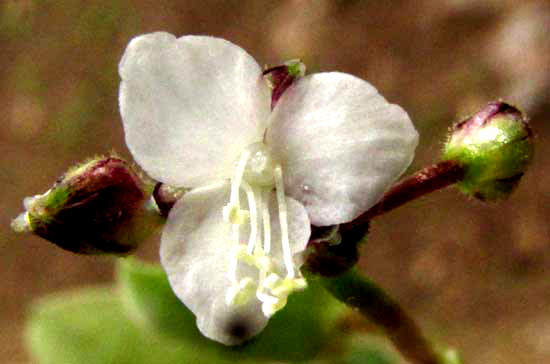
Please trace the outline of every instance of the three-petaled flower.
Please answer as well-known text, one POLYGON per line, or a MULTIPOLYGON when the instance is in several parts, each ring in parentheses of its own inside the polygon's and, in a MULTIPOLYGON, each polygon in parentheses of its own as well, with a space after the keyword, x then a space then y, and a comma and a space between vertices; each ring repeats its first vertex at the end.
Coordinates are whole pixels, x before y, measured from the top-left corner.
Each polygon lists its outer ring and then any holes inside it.
POLYGON ((151 177, 171 185, 192 188, 172 209, 163 232, 161 244, 161 261, 175 293, 196 316, 198 327, 205 336, 226 344, 239 344, 257 334, 265 327, 270 316, 284 306, 290 293, 305 288, 306 283, 300 272, 302 257, 310 236, 310 225, 325 226, 348 222, 375 204, 411 162, 418 136, 407 114, 398 106, 388 103, 369 83, 350 75, 336 72, 315 74, 301 78, 288 88, 271 111, 271 91, 259 65, 241 48, 225 40, 206 36, 185 36, 178 38, 166 33, 153 33, 136 37, 130 42, 120 63, 120 106, 127 144, 137 162, 151 177))

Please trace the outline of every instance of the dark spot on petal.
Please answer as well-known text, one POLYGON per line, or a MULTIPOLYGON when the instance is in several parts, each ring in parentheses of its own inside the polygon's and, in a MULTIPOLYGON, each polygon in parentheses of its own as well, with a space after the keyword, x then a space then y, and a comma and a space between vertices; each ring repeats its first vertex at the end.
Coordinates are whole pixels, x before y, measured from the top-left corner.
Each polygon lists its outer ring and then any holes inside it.
POLYGON ((235 316, 228 320, 225 329, 226 333, 237 341, 243 341, 248 339, 251 334, 249 322, 244 317, 240 316, 235 316))

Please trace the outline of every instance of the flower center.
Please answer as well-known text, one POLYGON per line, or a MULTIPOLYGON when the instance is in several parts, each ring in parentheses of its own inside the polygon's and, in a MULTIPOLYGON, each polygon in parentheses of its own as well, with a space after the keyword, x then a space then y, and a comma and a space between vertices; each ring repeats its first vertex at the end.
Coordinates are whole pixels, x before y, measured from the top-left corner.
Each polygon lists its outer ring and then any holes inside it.
POLYGON ((247 304, 255 295, 262 303, 262 309, 266 318, 271 316, 286 305, 288 295, 294 291, 304 289, 307 284, 297 268, 295 268, 291 253, 288 229, 288 218, 281 165, 273 160, 265 144, 261 143, 255 143, 248 146, 242 153, 237 163, 231 182, 230 202, 223 208, 223 219, 232 224, 232 235, 233 247, 230 253, 229 276, 231 284, 226 293, 226 304, 231 305, 238 305, 247 304), (279 270, 272 254, 271 216, 269 210, 269 202, 273 190, 275 188, 281 237, 280 241, 284 266, 286 270, 286 277, 282 278, 279 274, 279 270), (244 264, 255 267, 258 271, 258 279, 247 277, 239 280, 237 277, 240 264, 244 264), (248 242, 243 244, 240 239, 240 225, 250 224, 250 232, 248 242), (240 195, 241 189, 245 192, 248 204, 248 210, 241 209, 240 202, 240 195))
POLYGON ((249 184, 266 187, 273 187, 275 183, 274 176, 274 170, 277 165, 274 162, 265 144, 260 142, 247 146, 247 151, 250 153, 248 159, 244 172, 244 178, 249 184))

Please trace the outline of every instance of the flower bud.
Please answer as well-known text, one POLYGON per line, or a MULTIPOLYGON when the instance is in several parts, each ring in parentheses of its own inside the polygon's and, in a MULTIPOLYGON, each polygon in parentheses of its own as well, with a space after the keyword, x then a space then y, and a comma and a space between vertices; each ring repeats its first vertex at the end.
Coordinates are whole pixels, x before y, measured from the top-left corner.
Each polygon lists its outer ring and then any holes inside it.
POLYGON ((107 253, 122 254, 133 250, 142 239, 142 233, 136 224, 136 219, 144 216, 146 197, 141 180, 125 161, 114 157, 94 159, 72 168, 57 180, 50 190, 43 194, 25 198, 24 203, 26 211, 18 216, 12 223, 12 228, 19 232, 30 231, 68 251, 85 254, 96 254, 107 253))
POLYGON ((533 134, 523 114, 514 107, 502 102, 492 102, 476 114, 454 125, 444 148, 443 155, 443 160, 453 160, 459 163, 464 169, 464 178, 456 184, 466 194, 483 201, 493 201, 506 198, 518 184, 533 157, 533 134))
POLYGON ((289 86, 297 79, 305 75, 306 67, 307 66, 298 59, 286 61, 283 65, 273 67, 268 69, 263 72, 269 82, 272 89, 272 98, 271 109, 274 108, 278 100, 289 86))

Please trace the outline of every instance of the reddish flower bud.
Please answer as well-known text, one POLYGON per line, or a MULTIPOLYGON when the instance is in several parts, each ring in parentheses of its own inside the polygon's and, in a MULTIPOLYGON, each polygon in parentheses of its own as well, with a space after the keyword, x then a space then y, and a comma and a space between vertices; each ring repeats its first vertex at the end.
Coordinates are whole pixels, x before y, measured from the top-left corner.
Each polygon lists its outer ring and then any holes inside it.
POLYGON ((43 194, 25 198, 24 203, 26 211, 13 221, 12 226, 16 231, 30 231, 66 250, 77 253, 88 254, 113 253, 118 254, 126 253, 134 249, 142 239, 134 223, 135 217, 142 214, 145 208, 146 197, 141 180, 124 160, 113 157, 108 157, 89 161, 70 169, 67 173, 59 178, 50 190, 43 194))

